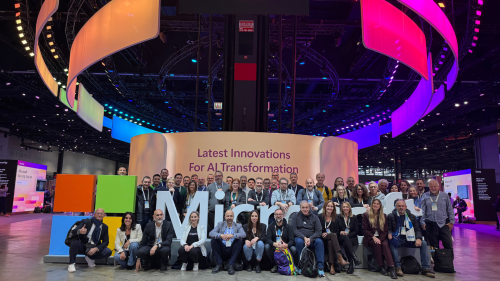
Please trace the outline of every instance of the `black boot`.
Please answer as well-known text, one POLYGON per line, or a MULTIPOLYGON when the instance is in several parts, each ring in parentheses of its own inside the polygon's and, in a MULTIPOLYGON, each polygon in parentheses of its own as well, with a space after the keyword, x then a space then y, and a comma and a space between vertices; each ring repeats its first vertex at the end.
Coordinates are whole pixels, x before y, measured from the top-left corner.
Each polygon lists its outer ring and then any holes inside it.
POLYGON ((351 260, 349 266, 347 270, 347 274, 353 274, 354 270, 354 262, 355 264, 354 260, 351 260))
POLYGON ((166 264, 162 264, 160 270, 161 271, 167 271, 168 269, 168 265, 166 264))
POLYGON ((260 262, 261 261, 256 261, 256 264, 255 269, 256 273, 261 273, 260 262))
POLYGON ((230 264, 229 265, 228 270, 228 274, 230 275, 234 275, 235 273, 234 266, 230 264))
POLYGON ((391 278, 392 279, 398 279, 395 269, 395 267, 393 266, 389 266, 388 271, 389 271, 389 275, 391 278))
POLYGON ((212 273, 215 274, 221 271, 222 269, 222 264, 218 264, 212 269, 212 273))
POLYGON ((354 252, 352 253, 353 259, 351 262, 351 263, 354 262, 356 266, 360 265, 362 263, 357 257, 355 253, 354 252))
POLYGON ((252 266, 251 261, 248 261, 247 270, 247 272, 251 272, 252 270, 252 266))
POLYGON ((380 272, 381 275, 386 276, 388 275, 388 273, 384 267, 382 265, 380 272))

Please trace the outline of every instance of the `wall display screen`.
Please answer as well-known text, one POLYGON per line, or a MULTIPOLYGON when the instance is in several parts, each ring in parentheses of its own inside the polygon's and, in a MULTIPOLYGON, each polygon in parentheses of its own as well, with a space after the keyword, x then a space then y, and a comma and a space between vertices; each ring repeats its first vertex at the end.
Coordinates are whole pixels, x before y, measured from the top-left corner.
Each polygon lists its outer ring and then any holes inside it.
POLYGON ((468 210, 463 213, 464 216, 468 216, 475 217, 474 208, 475 210, 475 200, 468 194, 472 194, 472 187, 471 169, 456 171, 454 172, 444 173, 444 193, 451 193, 451 197, 455 200, 457 195, 464 200, 467 204, 468 210))
POLYGON ((473 198, 475 203, 475 216, 478 221, 493 221, 497 219, 497 216, 494 210, 493 205, 495 202, 497 195, 496 185, 495 170, 493 169, 474 169, 471 174, 472 176, 472 184, 473 198))
POLYGON ((469 194, 470 186, 466 185, 458 185, 457 188, 457 194, 460 198, 465 199, 469 199, 469 194))
POLYGON ((44 191, 37 191, 37 186, 38 180, 45 180, 46 178, 47 166, 23 161, 18 161, 16 173, 14 194, 12 212, 20 212, 33 211, 35 207, 42 207, 44 196, 44 191))

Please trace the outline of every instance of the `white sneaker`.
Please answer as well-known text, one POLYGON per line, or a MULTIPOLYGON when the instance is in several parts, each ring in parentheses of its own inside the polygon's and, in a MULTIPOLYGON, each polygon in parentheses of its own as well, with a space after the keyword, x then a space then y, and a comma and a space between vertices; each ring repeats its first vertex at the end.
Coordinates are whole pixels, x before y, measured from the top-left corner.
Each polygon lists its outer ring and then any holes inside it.
POLYGON ((194 263, 193 270, 194 271, 198 271, 199 267, 199 263, 194 263))
POLYGON ((186 271, 186 270, 188 264, 187 263, 183 263, 181 269, 181 271, 186 271))
POLYGON ((73 263, 72 265, 71 263, 68 267, 68 272, 72 273, 76 272, 75 264, 73 263))
POLYGON ((89 267, 95 267, 95 261, 91 259, 86 255, 85 254, 85 259, 87 262, 89 267))

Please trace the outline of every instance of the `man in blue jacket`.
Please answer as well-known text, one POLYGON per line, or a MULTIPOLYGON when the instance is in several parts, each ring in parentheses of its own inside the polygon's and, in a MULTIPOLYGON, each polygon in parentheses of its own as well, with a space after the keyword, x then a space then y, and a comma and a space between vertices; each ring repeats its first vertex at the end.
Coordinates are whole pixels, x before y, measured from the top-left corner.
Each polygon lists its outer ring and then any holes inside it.
POLYGON ((211 246, 216 263, 215 267, 211 272, 215 274, 222 270, 223 258, 229 258, 229 263, 228 274, 233 275, 235 274, 234 265, 237 258, 243 246, 243 239, 247 236, 240 224, 234 222, 234 212, 231 210, 227 210, 225 214, 225 221, 219 223, 209 234, 211 241, 211 246))

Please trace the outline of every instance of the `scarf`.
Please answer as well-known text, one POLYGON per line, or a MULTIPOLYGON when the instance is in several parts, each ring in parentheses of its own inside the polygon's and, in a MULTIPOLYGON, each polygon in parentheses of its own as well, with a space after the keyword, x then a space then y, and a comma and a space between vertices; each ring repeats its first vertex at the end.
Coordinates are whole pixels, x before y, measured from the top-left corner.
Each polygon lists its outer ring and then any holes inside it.
MULTIPOLYGON (((414 228, 412 223, 408 216, 408 215, 405 211, 405 215, 404 226, 406 230, 406 240, 409 241, 416 241, 414 228)), ((402 234, 400 233, 401 229, 401 222, 399 214, 397 217, 397 229, 395 235, 397 237, 398 237, 402 234)))
POLYGON ((95 226, 95 228, 92 234, 91 239, 96 245, 98 244, 100 240, 101 228, 103 224, 103 222, 98 220, 94 217, 92 217, 91 221, 95 226))

